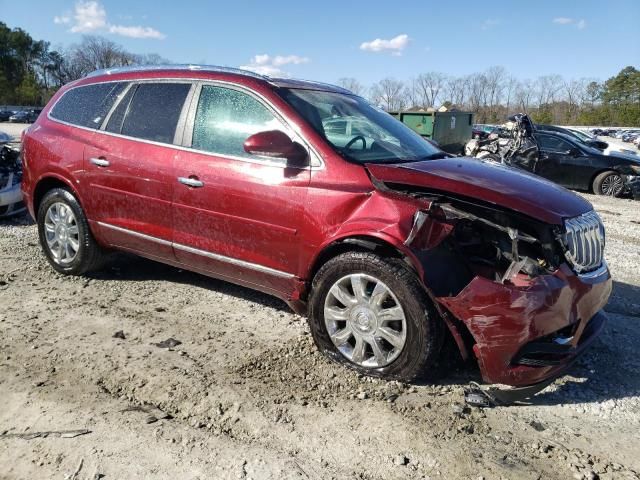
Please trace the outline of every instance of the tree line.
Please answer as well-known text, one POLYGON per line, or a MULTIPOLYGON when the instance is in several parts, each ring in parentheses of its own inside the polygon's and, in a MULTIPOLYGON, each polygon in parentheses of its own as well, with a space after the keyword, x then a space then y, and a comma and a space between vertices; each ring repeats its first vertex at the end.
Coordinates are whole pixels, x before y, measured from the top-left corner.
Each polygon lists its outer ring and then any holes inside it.
POLYGON ((510 114, 518 112, 528 113, 536 123, 582 125, 640 126, 640 71, 631 66, 625 67, 615 76, 603 82, 589 78, 567 79, 559 75, 546 75, 531 79, 520 80, 509 74, 504 67, 494 66, 483 72, 462 76, 449 76, 440 72, 426 72, 406 81, 386 77, 368 88, 354 78, 340 78, 338 84, 368 98, 374 103, 388 111, 399 111, 444 107, 475 112, 477 123, 503 123, 510 114))
MULTIPOLYGON (((478 123, 503 123, 508 115, 517 112, 529 113, 536 122, 571 125, 640 126, 640 71, 631 66, 625 67, 615 76, 603 82, 589 78, 567 79, 559 75, 546 75, 531 79, 517 79, 502 66, 493 66, 483 72, 460 76, 452 76, 439 72, 426 72, 406 81, 390 78, 385 78, 367 87, 354 78, 339 78, 338 84, 362 96, 388 111, 435 108, 442 106, 475 112, 478 123)), ((49 42, 34 39, 20 27, 12 29, 0 21, 0 104, 8 104, 42 106, 63 85, 98 69, 132 65, 172 63, 156 54, 136 54, 126 51, 122 46, 102 37, 85 35, 79 43, 64 49, 52 49, 49 42)))
POLYGON ((97 36, 84 36, 81 42, 60 50, 52 49, 49 41, 35 40, 25 31, 19 28, 10 29, 5 23, 0 22, 0 104, 35 106, 43 106, 59 88, 69 82, 80 78, 97 69, 133 65, 171 63, 157 54, 135 54, 127 51, 121 46, 107 39, 97 36))

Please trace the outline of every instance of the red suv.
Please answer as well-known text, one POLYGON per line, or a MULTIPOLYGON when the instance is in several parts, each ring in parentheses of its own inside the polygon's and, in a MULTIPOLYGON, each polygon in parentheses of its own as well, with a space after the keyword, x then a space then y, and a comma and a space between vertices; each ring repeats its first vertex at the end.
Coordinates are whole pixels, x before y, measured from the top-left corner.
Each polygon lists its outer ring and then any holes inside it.
POLYGON ((605 324, 603 309, 611 290, 611 278, 603 257, 604 235, 603 223, 587 201, 543 179, 506 167, 445 154, 386 113, 345 89, 314 82, 270 78, 234 69, 192 66, 111 69, 97 72, 61 88, 23 137, 23 196, 38 225, 43 252, 56 271, 77 276, 99 267, 106 251, 119 249, 266 292, 285 300, 296 312, 308 315, 311 332, 320 351, 364 374, 409 381, 434 374, 445 337, 451 336, 464 358, 476 356, 485 381, 528 386, 559 375, 593 340, 605 324))

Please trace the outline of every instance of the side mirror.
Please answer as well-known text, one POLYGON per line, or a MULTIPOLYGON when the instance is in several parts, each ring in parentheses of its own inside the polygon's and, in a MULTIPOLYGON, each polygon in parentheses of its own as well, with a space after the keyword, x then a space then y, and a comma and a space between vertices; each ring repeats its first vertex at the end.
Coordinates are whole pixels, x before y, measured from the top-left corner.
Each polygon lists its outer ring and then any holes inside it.
POLYGON ((298 167, 304 167, 308 165, 308 153, 304 147, 298 143, 291 140, 284 132, 276 130, 260 132, 252 135, 246 139, 243 145, 245 151, 250 154, 264 157, 277 158, 282 158, 287 160, 287 166, 298 167))

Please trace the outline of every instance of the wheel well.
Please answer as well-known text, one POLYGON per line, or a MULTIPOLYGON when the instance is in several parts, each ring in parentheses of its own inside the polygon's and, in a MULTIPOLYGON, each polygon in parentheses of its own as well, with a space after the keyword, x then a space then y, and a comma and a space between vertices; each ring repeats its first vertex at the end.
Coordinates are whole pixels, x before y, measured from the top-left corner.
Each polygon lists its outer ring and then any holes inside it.
POLYGON ((38 182, 34 191, 33 202, 34 214, 37 216, 38 209, 41 202, 47 192, 55 188, 61 188, 66 190, 70 190, 69 186, 64 182, 54 177, 46 177, 38 182))
MULTIPOLYGON (((312 267, 303 297, 304 302, 308 301, 309 288, 317 272, 326 262, 339 255, 351 251, 375 252, 382 257, 402 259, 412 269, 416 269, 405 255, 390 243, 375 237, 363 236, 357 236, 341 239, 327 246, 317 257, 312 267)), ((456 347, 448 352, 448 360, 457 364, 461 360, 465 361, 470 357, 469 352, 475 342, 466 325, 460 321, 456 321, 452 331, 451 325, 442 318, 442 320, 447 326, 446 330, 449 343, 456 347)), ((435 298, 429 293, 434 305, 442 317, 443 313, 437 305, 435 298)))
POLYGON ((311 282, 320 268, 329 260, 343 253, 351 251, 363 251, 376 253, 383 257, 404 259, 405 257, 402 253, 391 244, 375 237, 363 236, 355 236, 341 239, 327 246, 317 257, 311 269, 309 276, 309 282, 311 282))

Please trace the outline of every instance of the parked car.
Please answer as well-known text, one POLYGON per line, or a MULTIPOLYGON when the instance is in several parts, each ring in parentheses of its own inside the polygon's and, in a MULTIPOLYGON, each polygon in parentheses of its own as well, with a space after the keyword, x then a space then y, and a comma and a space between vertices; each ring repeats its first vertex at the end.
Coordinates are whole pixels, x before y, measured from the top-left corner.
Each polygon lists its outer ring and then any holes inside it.
POLYGON ((0 110, 0 121, 8 121, 11 116, 14 115, 15 112, 8 110, 0 110))
POLYGON ((29 110, 27 111, 21 111, 16 113, 9 117, 9 122, 16 123, 30 123, 35 122, 39 115, 39 111, 33 110, 29 110))
POLYGON ((561 127, 552 125, 536 124, 535 127, 537 131, 549 131, 561 133, 572 137, 576 140, 586 144, 591 147, 601 150, 607 149, 609 145, 608 143, 589 136, 585 133, 578 130, 561 127))
POLYGON ((606 135, 606 134, 605 130, 598 128, 593 128, 592 130, 591 128, 591 133, 595 136, 599 136, 606 135))
POLYGON ((629 142, 633 142, 634 139, 639 135, 640 135, 640 131, 628 131, 625 133, 620 137, 622 141, 629 143, 629 142))
POLYGON ((334 360, 363 374, 404 381, 433 376, 446 335, 451 337, 464 358, 476 355, 484 380, 518 386, 539 384, 560 374, 595 340, 607 319, 603 311, 613 285, 603 256, 605 228, 588 201, 539 177, 471 158, 449 157, 400 122, 347 90, 314 82, 271 78, 231 68, 168 66, 113 69, 96 73, 59 89, 23 140, 24 163, 23 192, 31 215, 36 219, 42 251, 53 268, 63 274, 80 275, 98 268, 107 249, 122 250, 273 294, 287 302, 295 311, 308 316, 311 333, 319 349, 334 360), (345 143, 324 127, 342 118, 366 127, 366 137, 357 132, 345 143))
POLYGON ((636 199, 640 199, 640 159, 635 155, 629 155, 614 151, 606 152, 590 147, 568 135, 550 131, 537 131, 535 137, 540 152, 538 162, 517 165, 567 188, 586 191, 591 191, 599 195, 605 195, 618 197, 624 194, 632 194, 636 199))

